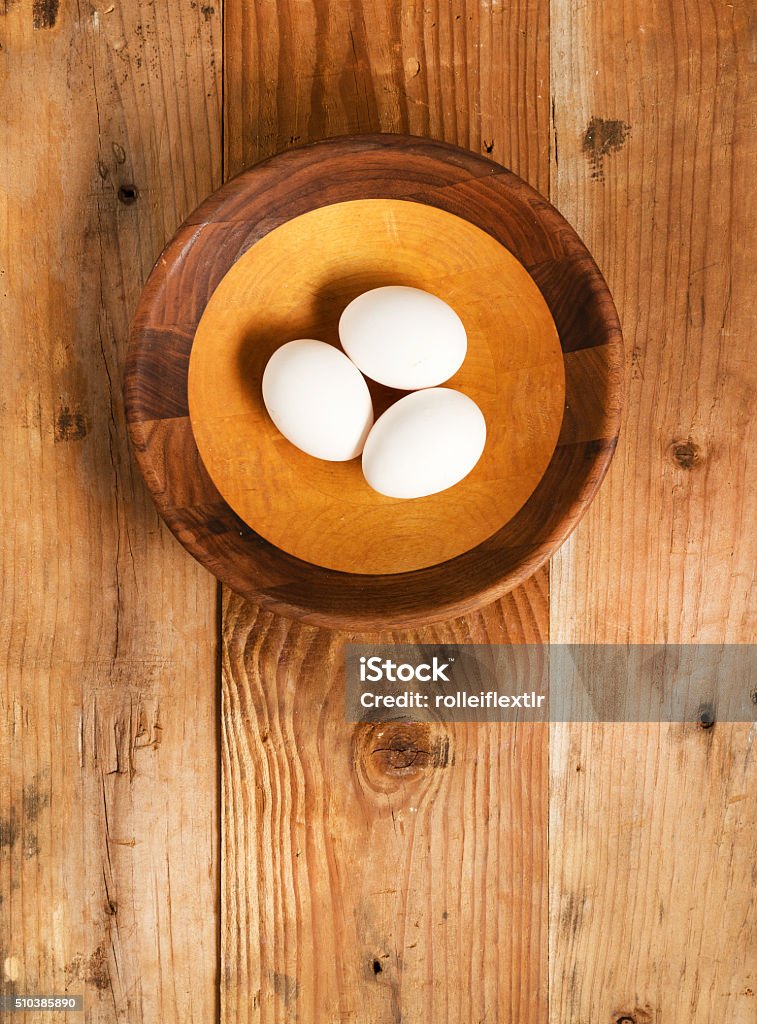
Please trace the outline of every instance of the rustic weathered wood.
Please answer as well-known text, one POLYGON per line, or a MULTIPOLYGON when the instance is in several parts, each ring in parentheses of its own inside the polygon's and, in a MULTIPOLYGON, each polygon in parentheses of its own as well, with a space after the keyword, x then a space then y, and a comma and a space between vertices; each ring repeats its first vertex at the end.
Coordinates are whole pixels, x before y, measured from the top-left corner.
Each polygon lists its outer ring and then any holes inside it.
MULTIPOLYGON (((400 1019, 469 1022, 485 1019, 541 1022, 546 1011, 546 813, 548 730, 546 725, 423 724, 349 725, 343 717, 342 645, 355 635, 320 629, 272 615, 227 593, 224 605, 223 769, 222 1020, 276 1022, 304 1019, 318 1024, 335 1020, 374 1024, 400 1019)), ((527 584, 480 613, 415 633, 361 634, 360 640, 382 642, 539 642, 548 603, 546 574, 538 572, 527 584)))
POLYGON ((409 0, 398 2, 317 0, 305 5, 235 0, 226 9, 224 137, 227 175, 233 175, 267 157, 297 145, 341 135, 382 131, 438 138, 506 164, 545 196, 549 186, 549 162, 545 148, 550 122, 549 75, 549 8, 547 0, 506 4, 493 0, 409 0))
MULTIPOLYGON (((227 594, 225 609, 222 931, 222 1020, 287 1021, 299 1014, 317 1024, 340 1020, 376 1024, 403 1019, 469 1024, 482 1020, 542 1024, 546 1013, 546 825, 546 729, 496 728, 496 738, 482 729, 454 729, 455 765, 422 754, 430 737, 410 728, 375 740, 343 722, 341 708, 317 709, 318 735, 292 715, 299 689, 338 697, 333 672, 343 637, 275 618, 227 594), (401 780, 403 765, 418 759, 423 762, 406 786, 401 780), (311 837, 304 853, 298 842, 303 833, 311 837)), ((547 191, 547 7, 542 0, 513 7, 475 3, 316 3, 309 5, 235 3, 226 10, 226 146, 228 174, 290 145, 353 131, 413 131, 490 153, 547 191)), ((483 613, 426 632, 437 640, 536 641, 547 637, 547 577, 544 569, 483 613)))
MULTIPOLYGON (((208 1021, 214 1020, 212 739, 212 583, 161 529, 125 450, 117 380, 127 320, 152 259, 186 213, 220 181, 218 118, 220 4, 17 2, 0 3, 0 166, 0 329, 4 364, 2 510, 2 742, 0 746, 0 966, 3 991, 62 986, 86 994, 91 1021, 208 1021)), ((551 197, 581 232, 611 282, 629 339, 628 426, 614 471, 573 539, 554 561, 554 640, 752 640, 754 510, 742 459, 752 449, 748 330, 752 128, 745 5, 574 4, 552 0, 555 109, 551 197)), ((415 731, 363 736, 351 782, 344 765, 351 752, 321 708, 322 739, 293 717, 303 658, 333 696, 334 637, 272 617, 226 596, 223 1004, 226 1020, 293 1020, 297 1005, 338 1008, 328 1020, 388 1021, 404 1009, 421 1020, 544 1022, 546 1010, 546 750, 544 730, 487 733, 454 727, 448 749, 460 759, 442 770, 444 743, 415 731), (448 857, 421 878, 425 842, 438 851, 445 834, 466 875, 448 857), (363 840, 362 864, 383 865, 390 882, 373 872, 341 878, 339 864, 355 864, 357 837, 363 840), (359 803, 365 824, 360 838, 334 828, 359 803), (306 820, 315 829, 306 854, 291 852, 306 820), (274 947, 254 947, 257 911, 274 947), (321 814, 302 819, 295 814, 310 797, 321 814), (343 906, 342 919, 305 914, 343 906), (442 891, 455 892, 455 911, 439 902, 442 891), (532 900, 514 903, 514 879, 532 900), (269 712, 285 739, 264 730, 269 712), (427 897, 416 917, 411 891, 427 897), (485 884, 507 882, 504 898, 485 884)), ((552 1021, 751 1022, 756 986, 751 973, 754 792, 753 731, 716 724, 713 729, 625 726, 552 729, 552 1021)), ((464 0, 391 3, 230 1, 227 12, 226 153, 230 173, 288 146, 343 132, 381 129, 429 134, 492 155, 548 194, 548 4, 464 0)), ((429 632, 436 639, 544 640, 549 632, 545 569, 489 611, 429 632)), ((589 374, 598 350, 583 350, 579 361, 589 374)), ((567 417, 563 436, 581 438, 577 422, 567 417)))
MULTIPOLYGON (((757 495, 746 461, 755 448, 753 290, 750 226, 754 221, 754 78, 747 4, 658 4, 645 0, 580 5, 555 0, 551 15, 554 140, 551 198, 582 234, 607 276, 620 310, 628 348, 626 422, 612 471, 596 502, 572 539, 553 561, 551 635, 554 641, 611 642, 754 642, 754 579, 757 495)), ((553 728, 550 845, 551 929, 551 1021, 728 1022, 746 1024, 755 1017, 755 796, 754 727, 715 724, 711 729, 677 725, 557 726, 553 728)))
MULTIPOLYGON (((0 990, 5 993, 83 993, 87 1021, 208 1024, 217 1012, 218 867, 215 583, 164 531, 128 451, 120 384, 129 317, 154 258, 182 218, 220 182, 220 10, 187 4, 36 2, 0 3, 0 332, 4 386, 0 404, 2 541, 0 732, 0 990)), ((62 1014, 19 1014, 29 1023, 63 1021, 62 1014)))
MULTIPOLYGON (((246 523, 275 546, 307 562, 353 574, 394 573, 435 565, 464 553, 492 535, 523 506, 540 481, 557 444, 565 407, 564 364, 557 331, 544 298, 520 262, 491 236, 462 218, 422 203, 374 199, 332 204, 290 220, 252 246, 225 276, 204 311, 193 341, 188 379, 190 425, 204 464, 223 498, 246 523), (283 438, 267 413, 262 397, 262 374, 275 349, 295 338, 316 338, 339 347, 339 317, 355 296, 389 283, 424 289, 444 299, 460 315, 467 334, 467 352, 461 368, 443 386, 463 392, 477 403, 487 422, 486 447, 475 469, 453 488, 413 501, 392 500, 372 490, 363 476, 360 459, 333 463, 306 455, 283 438)), ((376 417, 403 394, 370 382, 376 417)))
MULTIPOLYGON (((619 421, 622 342, 612 299, 588 252, 562 216, 520 178, 484 159, 440 143, 394 134, 334 140, 283 154, 235 178, 192 215, 165 250, 143 293, 132 330, 126 381, 127 415, 139 462, 165 521, 190 551, 236 591, 268 608, 317 624, 348 628, 374 628, 432 622, 482 606, 507 592, 538 568, 570 532, 597 490, 614 450, 619 421), (469 221, 513 252, 531 273, 553 315, 563 350, 570 431, 562 434, 538 485, 515 515, 479 543, 446 562, 408 571, 366 575, 306 563, 268 542, 232 510, 200 464, 187 413, 188 354, 207 301, 241 252, 292 217, 332 202, 357 198, 421 201, 469 221)), ((224 397, 240 390, 236 383, 223 388, 224 397)))

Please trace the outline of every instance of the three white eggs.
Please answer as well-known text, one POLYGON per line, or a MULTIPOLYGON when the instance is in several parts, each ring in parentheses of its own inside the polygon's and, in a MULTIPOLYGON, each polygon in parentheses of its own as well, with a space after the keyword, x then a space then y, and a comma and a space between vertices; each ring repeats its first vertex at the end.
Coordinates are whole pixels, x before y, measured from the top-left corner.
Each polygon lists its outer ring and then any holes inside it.
POLYGON ((273 422, 283 436, 307 454, 329 461, 349 461, 362 453, 362 470, 368 484, 376 491, 391 498, 419 498, 445 490, 468 475, 480 459, 486 440, 486 422, 476 403, 463 393, 438 386, 455 374, 465 359, 467 344, 465 328, 454 310, 443 300, 419 289, 403 286, 387 286, 363 293, 346 306, 339 322, 339 337, 345 352, 313 338, 290 341, 275 351, 266 365, 262 382, 263 401, 273 422), (375 423, 371 398, 365 377, 392 388, 412 392, 391 405, 375 423))

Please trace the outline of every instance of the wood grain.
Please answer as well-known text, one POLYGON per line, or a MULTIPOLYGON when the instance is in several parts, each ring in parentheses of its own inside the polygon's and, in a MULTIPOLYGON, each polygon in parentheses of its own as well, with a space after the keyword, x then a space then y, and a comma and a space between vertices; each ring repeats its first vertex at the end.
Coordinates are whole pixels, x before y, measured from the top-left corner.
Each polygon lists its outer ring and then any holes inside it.
MULTIPOLYGON (((269 614, 227 593, 224 604, 223 772, 224 800, 222 921, 222 1020, 280 1022, 297 1019, 381 1024, 388 1020, 543 1020, 545 1010, 547 725, 419 724, 352 725, 343 718, 342 646, 355 635, 319 629, 269 614)), ((361 634, 365 642, 477 643, 538 642, 547 608, 546 578, 540 573, 524 586, 482 612, 415 633, 361 634)))
MULTIPOLYGON (((331 628, 378 628, 423 624, 468 612, 503 595, 535 571, 571 531, 596 491, 613 454, 620 416, 622 344, 615 308, 602 276, 577 235, 554 208, 512 172, 459 148, 414 137, 386 134, 345 137, 283 153, 236 177, 205 202, 179 230, 157 262, 142 295, 131 332, 125 384, 127 420, 138 462, 164 519, 181 542, 230 588, 270 610, 331 628), (200 464, 188 418, 187 356, 210 297, 243 254, 296 217, 357 198, 422 203, 462 218, 512 252, 529 271, 554 317, 562 349, 572 432, 562 434, 540 481, 524 504, 499 529, 453 559, 410 571, 366 574, 340 571, 302 560, 271 543, 235 513, 200 464)), ((231 403, 239 389, 236 384, 222 388, 231 403)), ((211 457, 209 469, 217 474, 217 461, 211 457)), ((207 452, 207 432, 199 431, 207 452)))
MULTIPOLYGON (((0 2, 0 336, 5 370, 0 426, 7 471, 0 474, 3 680, 0 686, 0 955, 2 992, 52 988, 85 993, 88 1021, 213 1021, 216 1015, 213 771, 214 585, 162 530, 126 451, 118 385, 128 318, 153 259, 182 218, 220 182, 220 3, 0 2)), ((327 703, 341 637, 272 616, 225 595, 223 1003, 225 1020, 293 1020, 300 1001, 316 1020, 447 1020, 744 1024, 754 1017, 754 733, 743 727, 576 726, 552 728, 551 1011, 546 1006, 546 734, 522 727, 490 734, 458 727, 442 738, 403 730, 350 742, 321 705, 316 735, 296 715, 320 671, 327 703)), ((743 458, 754 446, 749 287, 754 113, 746 4, 517 2, 454 0, 265 2, 229 0, 226 12, 226 173, 293 145, 351 131, 408 131, 446 139, 507 164, 557 203, 596 254, 619 303, 629 346, 627 424, 613 473, 579 530, 553 563, 551 628, 545 569, 489 610, 425 635, 438 639, 553 640, 752 640, 755 499, 743 458), (549 45, 555 113, 550 122, 549 45)), ((192 448, 181 421, 187 404, 168 384, 175 417, 153 423, 167 447, 192 448)), ((156 379, 165 369, 166 333, 156 332, 156 379)), ((585 348, 574 355, 583 374, 601 354, 585 348)), ((563 439, 582 440, 580 425, 569 416, 563 439)), ((208 492, 198 471, 186 504, 208 492)))
MULTIPOLYGON (((753 276, 748 225, 754 220, 754 76, 747 5, 658 4, 643 0, 606 5, 553 2, 551 15, 554 130, 551 197, 582 234, 607 276, 620 310, 628 348, 626 421, 613 469, 593 508, 552 564, 551 638, 569 642, 745 642, 755 640, 754 595, 757 495, 746 463, 755 446, 753 327, 749 310, 753 276)), ((552 739, 550 837, 551 1020, 665 1022, 753 1021, 755 1013, 755 772, 753 726, 716 724, 710 729, 677 725, 554 726, 552 739)))
MULTIPOLYGON (((289 220, 256 243, 237 261, 216 289, 201 318, 192 345, 188 383, 190 421, 202 460, 222 496, 245 522, 273 545, 307 562, 345 572, 365 574, 398 573, 435 565, 463 554, 498 531, 529 499, 548 465, 560 432, 565 402, 563 352, 546 302, 523 266, 491 236, 463 218, 415 201, 368 199, 330 205, 289 220), (296 338, 315 338, 340 348, 338 324, 344 310, 359 294, 390 283, 414 287, 442 298, 461 317, 468 338, 464 364, 443 386, 462 392, 475 401, 486 419, 487 437, 483 455, 471 474, 448 490, 413 501, 392 500, 371 489, 363 476, 360 459, 333 463, 307 455, 285 440, 268 415, 262 397, 262 376, 269 359, 281 345, 296 338)), ((376 418, 404 393, 370 383, 376 418)))
MULTIPOLYGON (((88 1021, 207 1023, 217 1014, 218 836, 216 773, 216 585, 210 576, 184 554, 161 524, 128 452, 120 386, 128 323, 143 282, 166 237, 220 179, 220 17, 186 5, 39 3, 0 3, 0 167, 0 324, 4 388, 0 405, 2 541, 0 732, 0 979, 3 993, 83 993, 88 1021)), ((29 1023, 63 1021, 63 1014, 28 1013, 29 1023)))
MULTIPOLYGON (((545 859, 546 728, 456 728, 448 741, 456 762, 423 751, 444 751, 444 737, 429 737, 417 727, 378 737, 344 722, 333 670, 346 634, 334 634, 274 617, 227 594, 224 608, 223 739, 222 1020, 284 1022, 300 1015, 316 1024, 338 1020, 375 1024, 403 1019, 472 1024, 482 1019, 541 1023, 546 1015, 545 859), (306 693, 326 703, 308 711, 309 722, 296 713, 306 693)), ((548 166, 545 128, 548 122, 546 4, 540 0, 511 7, 476 3, 344 4, 320 0, 306 5, 238 3, 226 9, 226 169, 229 174, 292 144, 355 131, 413 131, 490 153, 546 191, 548 166)), ((543 570, 485 612, 427 632, 438 640, 532 641, 547 639, 547 576, 543 570)))
POLYGON ((318 0, 290 5, 277 1, 262 4, 251 0, 234 0, 226 9, 224 142, 228 177, 274 154, 311 141, 347 134, 402 132, 447 141, 508 166, 546 196, 548 191, 549 165, 546 147, 549 128, 549 9, 547 0, 503 4, 493 0, 409 0, 397 4, 359 0, 318 0))

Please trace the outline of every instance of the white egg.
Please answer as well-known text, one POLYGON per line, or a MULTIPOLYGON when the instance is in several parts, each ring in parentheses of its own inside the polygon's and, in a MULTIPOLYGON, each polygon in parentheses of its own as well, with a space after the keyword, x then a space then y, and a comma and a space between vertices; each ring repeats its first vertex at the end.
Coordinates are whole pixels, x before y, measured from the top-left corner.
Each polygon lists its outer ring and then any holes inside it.
POLYGON ((474 468, 484 449, 486 438, 486 424, 483 414, 474 401, 462 393, 447 388, 434 388, 415 392, 402 398, 379 417, 368 436, 363 452, 362 467, 367 482, 374 490, 393 498, 417 498, 443 491, 462 480, 474 468))
POLYGON ((392 388, 410 390, 433 387, 449 379, 462 365, 467 349, 467 337, 462 321, 448 304, 436 296, 416 288, 401 286, 385 286, 366 292, 354 299, 343 311, 339 324, 340 340, 349 357, 366 376, 392 388))
POLYGON ((265 407, 278 430, 294 445, 308 454, 329 461, 347 461, 360 455, 373 422, 373 410, 371 398, 365 379, 344 353, 332 346, 318 340, 301 339, 286 343, 274 352, 267 364, 262 379, 262 390, 265 407))

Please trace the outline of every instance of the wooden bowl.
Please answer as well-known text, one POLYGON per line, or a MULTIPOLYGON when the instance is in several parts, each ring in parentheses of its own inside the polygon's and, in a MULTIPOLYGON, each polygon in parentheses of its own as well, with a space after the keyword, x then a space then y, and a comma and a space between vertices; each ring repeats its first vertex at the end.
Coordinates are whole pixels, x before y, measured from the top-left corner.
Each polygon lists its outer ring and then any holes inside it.
MULTIPOLYGON (((616 444, 621 404, 622 342, 617 316, 602 276, 575 232, 543 198, 512 173, 473 154, 430 140, 383 135, 339 139, 284 153, 242 174, 209 198, 184 224, 159 259, 146 285, 132 327, 125 385, 128 425, 141 470, 165 521, 187 549, 232 589, 272 610, 326 626, 355 629, 408 625, 447 618, 492 601, 534 572, 568 535, 591 500, 607 468, 616 444), (364 483, 358 462, 325 463, 302 454, 277 433, 262 406, 259 377, 273 349, 296 337, 315 337, 336 345, 339 314, 354 295, 383 284, 409 284, 439 294, 460 314, 469 336, 468 357, 448 386, 464 391, 481 405, 489 430, 485 454, 468 478, 442 494, 403 503, 378 495, 364 483)), ((375 385, 373 393, 377 414, 398 396, 375 385)))

